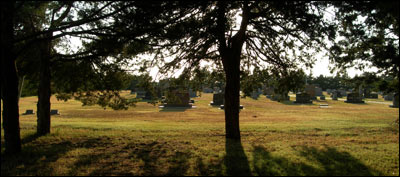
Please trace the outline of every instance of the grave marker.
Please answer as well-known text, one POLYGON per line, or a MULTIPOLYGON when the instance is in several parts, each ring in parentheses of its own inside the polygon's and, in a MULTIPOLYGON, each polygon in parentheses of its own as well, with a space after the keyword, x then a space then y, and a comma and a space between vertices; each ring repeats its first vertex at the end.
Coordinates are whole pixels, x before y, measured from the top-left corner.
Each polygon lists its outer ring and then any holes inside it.
POLYGON ((220 92, 221 93, 214 93, 213 96, 213 101, 210 102, 210 105, 216 105, 218 106, 224 104, 225 99, 224 101, 225 96, 224 93, 220 92))
POLYGON ((28 110, 27 109, 25 113, 22 114, 24 115, 35 114, 33 110, 29 109, 28 110))
POLYGON ((52 110, 50 111, 50 115, 60 115, 60 114, 57 109, 52 110))
POLYGON ((397 92, 394 96, 393 103, 394 104, 390 105, 390 107, 395 108, 399 108, 399 95, 397 92))
POLYGON ((293 103, 306 104, 312 104, 311 97, 308 93, 302 92, 304 93, 297 93, 296 96, 296 101, 293 103))
POLYGON ((189 103, 190 101, 190 99, 189 94, 187 90, 173 90, 167 94, 166 98, 164 101, 164 107, 187 107, 191 108, 192 106, 193 105, 189 103))
POLYGON ((358 93, 356 93, 352 92, 354 93, 349 93, 347 96, 347 100, 344 102, 349 103, 365 103, 365 102, 361 100, 363 99, 362 96, 358 93))

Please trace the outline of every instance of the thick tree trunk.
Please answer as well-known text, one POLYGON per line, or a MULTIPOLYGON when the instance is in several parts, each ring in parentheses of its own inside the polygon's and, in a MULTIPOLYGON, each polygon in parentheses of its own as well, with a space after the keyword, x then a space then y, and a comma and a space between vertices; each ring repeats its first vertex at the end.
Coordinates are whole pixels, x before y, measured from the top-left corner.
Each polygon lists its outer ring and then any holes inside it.
POLYGON ((18 94, 18 77, 15 63, 16 57, 13 51, 13 22, 14 2, 2 1, 1 4, 1 72, 1 98, 3 101, 3 122, 5 145, 5 154, 13 154, 17 153, 21 151, 21 141, 20 136, 19 117, 18 94))
POLYGON ((40 79, 38 92, 37 115, 37 134, 40 135, 45 135, 49 133, 50 133, 51 122, 50 109, 51 105, 50 101, 51 93, 51 84, 50 86, 51 76, 50 69, 51 41, 49 40, 43 40, 45 41, 40 41, 40 48, 41 52, 40 59, 40 79))
POLYGON ((240 48, 238 52, 231 49, 228 52, 228 53, 224 59, 224 68, 226 76, 225 99, 225 120, 226 138, 240 140, 239 116, 240 97, 239 92, 240 94, 240 48))
POLYGON ((226 76, 225 101, 225 120, 226 138, 240 141, 239 115, 240 97, 239 93, 240 91, 240 59, 241 55, 242 47, 246 38, 246 29, 249 22, 249 15, 250 11, 246 3, 243 4, 243 8, 242 20, 239 31, 230 39, 229 38, 227 42, 225 39, 226 13, 225 9, 227 5, 223 2, 217 4, 218 8, 218 18, 217 22, 218 32, 219 50, 223 65, 226 76))

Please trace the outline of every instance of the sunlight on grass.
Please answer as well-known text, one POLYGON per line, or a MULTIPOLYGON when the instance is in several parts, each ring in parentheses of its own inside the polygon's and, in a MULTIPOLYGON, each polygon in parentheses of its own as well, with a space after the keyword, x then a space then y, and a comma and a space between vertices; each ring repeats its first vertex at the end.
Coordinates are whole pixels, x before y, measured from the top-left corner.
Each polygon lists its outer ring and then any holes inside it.
MULTIPOLYGON (((21 115, 20 120, 23 153, 12 157, 4 155, 4 134, 2 128, 1 135, 1 175, 234 175, 351 175, 399 175, 399 126, 392 123, 399 117, 398 110, 383 104, 348 104, 341 101, 316 101, 310 105, 297 105, 290 102, 281 103, 272 101, 264 97, 254 100, 250 98, 241 99, 241 104, 246 107, 240 113, 241 142, 229 141, 225 139, 224 111, 208 105, 212 98, 212 94, 204 94, 196 99, 196 108, 179 111, 170 111, 164 112, 157 107, 140 101, 137 106, 125 111, 115 111, 97 106, 88 106, 82 107, 80 102, 73 100, 67 102, 59 101, 52 97, 52 109, 59 109, 61 115, 52 116, 52 133, 42 137, 35 136, 36 126, 36 115, 21 115), (329 108, 319 108, 319 104, 329 104, 329 108)), ((27 109, 36 110, 36 97, 21 98, 20 109, 21 114, 27 109)), ((129 92, 123 92, 127 97, 129 92)))

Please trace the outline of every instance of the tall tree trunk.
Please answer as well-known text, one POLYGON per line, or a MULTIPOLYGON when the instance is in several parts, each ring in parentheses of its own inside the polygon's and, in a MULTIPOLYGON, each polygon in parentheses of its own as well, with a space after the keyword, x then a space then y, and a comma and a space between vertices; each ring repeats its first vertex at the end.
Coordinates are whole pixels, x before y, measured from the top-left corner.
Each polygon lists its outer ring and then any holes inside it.
POLYGON ((240 59, 243 45, 246 38, 246 31, 249 21, 249 16, 250 10, 248 7, 247 2, 243 3, 243 8, 242 19, 239 31, 230 39, 226 40, 225 36, 226 20, 226 9, 227 5, 224 1, 217 2, 218 10, 217 29, 219 45, 219 50, 223 65, 226 76, 225 101, 225 120, 226 138, 231 139, 240 140, 239 116, 240 96, 240 59))
POLYGON ((13 154, 17 153, 21 151, 21 141, 20 136, 19 117, 18 94, 18 77, 15 63, 16 57, 13 47, 13 26, 14 6, 15 2, 2 1, 1 4, 1 72, 1 98, 3 101, 3 123, 5 143, 5 154, 13 154))
POLYGON ((239 96, 240 88, 240 56, 234 55, 234 51, 233 53, 227 55, 230 57, 224 59, 224 68, 226 76, 225 99, 225 120, 226 138, 240 140, 239 116, 240 94, 239 96))
MULTIPOLYGON (((51 47, 51 40, 46 39, 40 42, 40 69, 38 96, 37 111, 37 135, 44 135, 50 133, 51 119, 50 112, 51 102, 50 104, 51 91, 51 87, 50 83, 51 79, 50 67, 51 47)), ((52 37, 49 33, 47 37, 52 37)))

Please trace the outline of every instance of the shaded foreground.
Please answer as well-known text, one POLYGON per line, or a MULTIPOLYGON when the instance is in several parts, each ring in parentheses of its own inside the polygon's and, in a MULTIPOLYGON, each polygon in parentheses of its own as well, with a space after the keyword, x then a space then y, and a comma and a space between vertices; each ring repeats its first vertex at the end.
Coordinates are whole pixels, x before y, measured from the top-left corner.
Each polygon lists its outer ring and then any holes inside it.
MULTIPOLYGON (((163 111, 144 102, 127 111, 104 110, 98 106, 82 107, 78 101, 59 102, 52 97, 53 109, 59 109, 61 115, 52 117, 52 134, 42 137, 36 136, 36 115, 21 115, 22 154, 15 156, 4 156, 4 139, 2 131, 1 146, 2 150, 1 161, 1 175, 399 175, 399 127, 392 122, 399 117, 398 110, 383 104, 348 104, 341 101, 317 101, 310 105, 294 105, 289 102, 284 103, 274 102, 263 97, 256 100, 248 98, 240 100, 245 109, 240 112, 242 142, 225 140, 224 123, 224 112, 207 104, 212 98, 212 94, 203 94, 203 96, 195 99, 197 108, 192 109, 163 111), (318 108, 320 104, 330 104, 330 108, 318 108)), ((20 114, 27 109, 35 109, 37 98, 30 97, 21 99, 20 114)))

